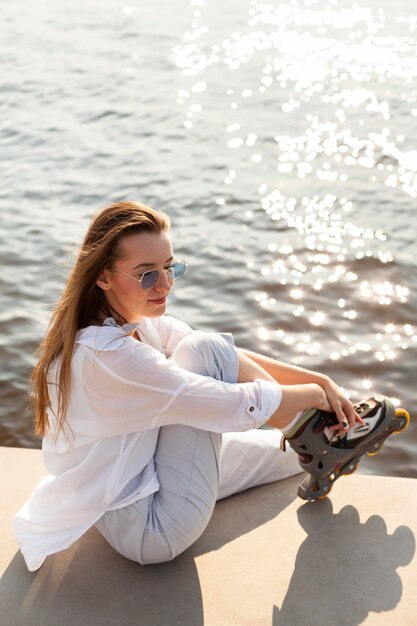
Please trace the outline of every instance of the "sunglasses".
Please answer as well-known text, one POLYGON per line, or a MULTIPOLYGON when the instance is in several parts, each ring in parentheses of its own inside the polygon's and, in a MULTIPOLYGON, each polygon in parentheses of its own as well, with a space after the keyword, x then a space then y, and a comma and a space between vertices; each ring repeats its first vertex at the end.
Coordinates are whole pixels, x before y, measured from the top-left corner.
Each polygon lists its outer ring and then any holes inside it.
MULTIPOLYGON (((132 278, 141 284, 142 288, 147 289, 154 287, 158 280, 161 272, 161 270, 155 269, 144 272, 139 279, 123 271, 115 266, 112 268, 132 278)), ((187 268, 187 263, 182 260, 180 261, 176 261, 170 264, 168 268, 162 270, 164 272, 166 272, 168 280, 172 282, 183 277, 187 268)))

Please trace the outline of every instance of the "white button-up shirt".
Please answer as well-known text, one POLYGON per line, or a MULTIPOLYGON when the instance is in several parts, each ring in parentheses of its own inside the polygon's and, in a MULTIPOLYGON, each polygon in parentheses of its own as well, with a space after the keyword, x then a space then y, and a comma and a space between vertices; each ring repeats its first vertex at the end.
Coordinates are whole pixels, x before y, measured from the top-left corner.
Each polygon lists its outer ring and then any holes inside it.
MULTIPOLYGON (((30 572, 38 569, 48 555, 69 547, 74 542, 107 511, 123 507, 147 496, 160 488, 153 460, 157 443, 159 428, 168 424, 181 424, 219 433, 248 430, 263 425, 278 407, 281 400, 281 391, 278 384, 262 380, 241 384, 230 384, 184 370, 169 358, 182 338, 194 331, 187 325, 168 315, 155 319, 145 318, 140 324, 117 326, 111 317, 101 326, 92 326, 78 331, 71 364, 71 390, 66 417, 67 429, 63 432, 56 429, 57 396, 55 384, 50 385, 51 408, 48 412, 50 430, 43 440, 42 446, 44 462, 49 474, 37 485, 30 498, 13 519, 14 532, 30 572), (136 327, 141 341, 129 335, 136 327)), ((56 377, 59 360, 51 368, 50 381, 56 377)))

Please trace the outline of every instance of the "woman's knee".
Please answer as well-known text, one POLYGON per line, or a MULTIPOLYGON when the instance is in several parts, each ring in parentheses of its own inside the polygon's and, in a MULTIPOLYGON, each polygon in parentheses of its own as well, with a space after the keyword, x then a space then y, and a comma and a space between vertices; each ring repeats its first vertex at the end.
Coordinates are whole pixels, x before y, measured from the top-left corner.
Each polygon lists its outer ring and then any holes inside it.
POLYGON ((238 375, 238 358, 232 335, 228 333, 218 333, 212 332, 194 331, 179 342, 172 356, 173 359, 183 368, 196 373, 209 376, 228 382, 236 382, 238 375))

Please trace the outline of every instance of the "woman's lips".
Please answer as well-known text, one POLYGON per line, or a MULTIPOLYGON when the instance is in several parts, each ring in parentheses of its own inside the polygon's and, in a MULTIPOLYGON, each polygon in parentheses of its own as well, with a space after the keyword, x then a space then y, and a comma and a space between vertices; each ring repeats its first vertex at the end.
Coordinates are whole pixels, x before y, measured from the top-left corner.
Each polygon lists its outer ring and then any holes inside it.
POLYGON ((165 303, 167 298, 165 296, 164 298, 156 299, 151 299, 150 302, 156 304, 163 304, 165 303))

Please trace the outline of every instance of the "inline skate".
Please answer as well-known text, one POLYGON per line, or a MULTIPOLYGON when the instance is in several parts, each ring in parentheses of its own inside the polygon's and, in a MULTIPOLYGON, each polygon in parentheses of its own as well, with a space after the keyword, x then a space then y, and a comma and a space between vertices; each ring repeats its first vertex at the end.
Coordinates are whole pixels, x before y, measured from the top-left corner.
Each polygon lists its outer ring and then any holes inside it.
POLYGON ((390 399, 379 394, 363 402, 355 405, 355 409, 365 423, 358 423, 348 432, 332 431, 328 428, 338 423, 335 413, 312 409, 304 413, 290 431, 286 433, 283 439, 283 449, 285 449, 285 440, 297 452, 301 467, 310 474, 300 485, 298 495, 303 499, 312 501, 328 496, 335 481, 342 475, 349 475, 356 471, 361 456, 378 454, 387 438, 394 433, 399 433, 406 429, 410 420, 408 412, 403 409, 396 409, 390 399))

